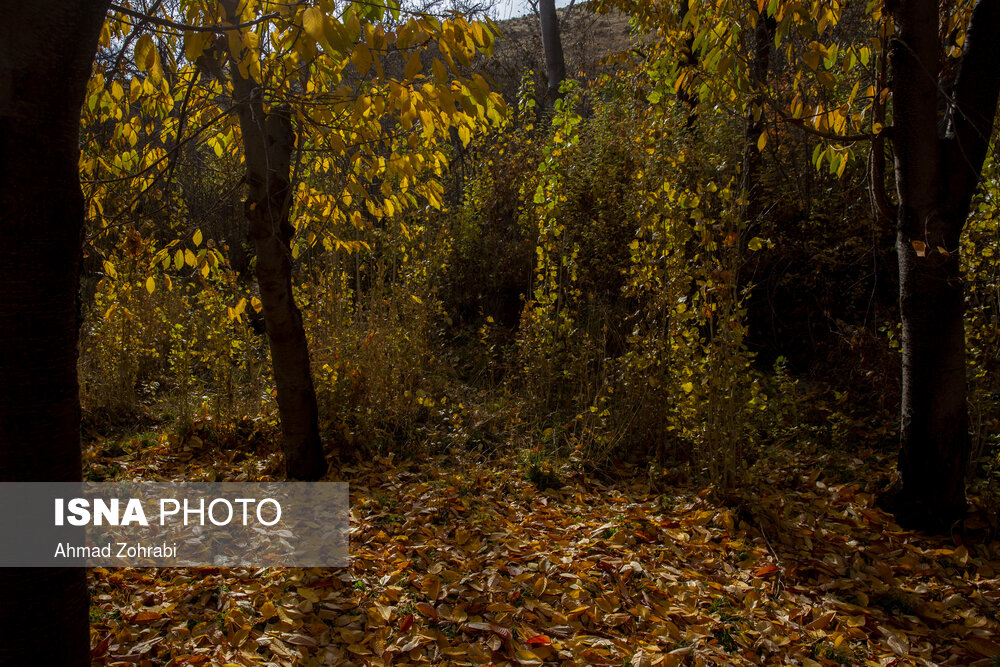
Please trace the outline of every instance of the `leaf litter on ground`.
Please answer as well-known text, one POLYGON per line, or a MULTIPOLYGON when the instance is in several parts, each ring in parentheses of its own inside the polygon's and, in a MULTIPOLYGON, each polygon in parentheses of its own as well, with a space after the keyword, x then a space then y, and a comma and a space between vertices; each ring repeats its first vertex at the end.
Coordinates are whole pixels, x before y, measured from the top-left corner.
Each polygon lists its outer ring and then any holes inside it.
MULTIPOLYGON (((952 537, 931 537, 903 530, 874 505, 875 478, 889 469, 889 456, 873 451, 864 455, 789 452, 753 488, 720 502, 708 489, 676 488, 656 491, 644 472, 614 484, 564 468, 559 489, 538 490, 509 459, 457 465, 454 457, 377 458, 340 467, 335 478, 351 483, 351 566, 343 569, 98 568, 91 570, 93 661, 95 665, 631 665, 635 667, 689 665, 988 665, 999 664, 1000 546, 982 515, 974 513, 952 537)), ((183 443, 154 442, 125 450, 90 447, 87 467, 130 479, 256 480, 273 478, 277 453, 264 445, 238 456, 220 456, 193 434, 183 443)))

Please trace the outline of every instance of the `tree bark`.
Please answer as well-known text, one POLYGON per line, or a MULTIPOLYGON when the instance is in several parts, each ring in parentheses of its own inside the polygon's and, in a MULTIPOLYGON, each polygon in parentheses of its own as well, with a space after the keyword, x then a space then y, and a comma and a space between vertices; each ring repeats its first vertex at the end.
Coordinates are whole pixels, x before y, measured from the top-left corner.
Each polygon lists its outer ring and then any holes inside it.
MULTIPOLYGON (((694 34, 687 26, 685 21, 690 9, 689 0, 680 0, 677 11, 677 23, 687 33, 682 43, 682 47, 678 56, 678 64, 684 70, 694 72, 698 66, 698 56, 694 47, 694 34)), ((687 107, 688 111, 686 122, 686 127, 689 131, 695 126, 697 119, 697 107, 699 102, 698 93, 687 85, 679 87, 676 98, 687 107)))
MULTIPOLYGON (((84 205, 78 177, 80 111, 108 1, 38 0, 29 3, 5 0, 0 5, 0 172, 0 390, 0 482, 81 480, 80 415, 77 369, 79 268, 82 250, 84 205)), ((7 634, 0 644, 0 665, 90 665, 86 571, 82 568, 0 569, 0 625, 7 634)))
POLYGON ((560 34, 558 17, 555 6, 555 0, 539 0, 539 7, 542 41, 546 61, 547 91, 545 105, 549 107, 559 96, 560 86, 566 77, 564 57, 560 34))
POLYGON ((747 35, 750 83, 754 93, 745 118, 743 164, 743 189, 746 199, 745 220, 750 224, 756 223, 764 211, 761 175, 763 169, 762 156, 758 144, 760 136, 766 127, 764 108, 770 59, 777 21, 761 12, 757 19, 756 25, 747 35), (753 113, 756 106, 757 114, 753 113))
POLYGON ((957 80, 949 124, 938 118, 939 69, 938 6, 936 0, 902 0, 895 13, 897 32, 891 48, 893 83, 895 169, 899 201, 897 247, 900 275, 900 304, 903 332, 903 386, 898 484, 880 498, 881 505, 893 512, 903 525, 938 532, 947 531, 966 511, 965 482, 970 450, 966 388, 964 321, 964 290, 960 273, 959 244, 990 139, 1000 86, 1000 73, 993 62, 992 46, 1000 33, 1000 4, 993 0, 980 0, 974 11, 957 80))
MULTIPOLYGON (((286 474, 291 479, 314 480, 323 476, 328 468, 318 430, 318 408, 311 372, 308 345, 300 312, 295 302, 292 287, 291 242, 295 231, 289 220, 291 204, 291 160, 296 142, 288 108, 265 110, 260 87, 241 75, 238 65, 241 54, 229 51, 230 71, 244 148, 247 189, 245 212, 249 225, 249 232, 256 254, 255 275, 259 286, 262 309, 270 350, 283 438, 286 474)), ((229 16, 237 16, 235 0, 222 0, 229 16)))

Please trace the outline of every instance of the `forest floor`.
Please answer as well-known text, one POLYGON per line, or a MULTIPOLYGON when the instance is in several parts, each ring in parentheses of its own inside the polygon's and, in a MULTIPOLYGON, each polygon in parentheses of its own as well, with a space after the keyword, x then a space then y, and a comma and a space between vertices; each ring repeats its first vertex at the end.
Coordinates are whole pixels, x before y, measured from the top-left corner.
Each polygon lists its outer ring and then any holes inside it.
MULTIPOLYGON (((983 513, 973 513, 956 536, 932 538, 902 530, 874 505, 874 489, 892 465, 889 455, 875 451, 843 454, 807 450, 780 454, 755 490, 722 503, 708 491, 682 487, 656 490, 643 472, 628 481, 601 480, 569 468, 557 469, 560 487, 540 490, 518 462, 505 459, 461 465, 452 457, 382 458, 341 466, 334 475, 351 487, 351 566, 341 569, 161 568, 91 569, 93 659, 95 665, 665 665, 1000 665, 1000 548, 983 513)), ((183 443, 149 435, 88 446, 85 462, 90 479, 253 481, 273 478, 278 453, 265 442, 225 455, 190 433, 183 443)))

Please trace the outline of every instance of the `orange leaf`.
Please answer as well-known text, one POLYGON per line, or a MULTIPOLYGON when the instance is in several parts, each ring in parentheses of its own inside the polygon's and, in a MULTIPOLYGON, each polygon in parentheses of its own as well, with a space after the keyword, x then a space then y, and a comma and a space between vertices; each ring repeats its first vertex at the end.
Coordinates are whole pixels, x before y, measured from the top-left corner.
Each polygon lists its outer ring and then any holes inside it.
POLYGON ((438 619, 438 613, 432 605, 422 602, 418 602, 415 606, 418 611, 425 616, 434 620, 438 619))
POLYGON ((139 623, 146 622, 154 621, 160 619, 163 615, 157 612, 147 611, 143 611, 136 614, 133 618, 133 622, 139 623))
POLYGON ((754 576, 758 578, 763 578, 771 576, 779 572, 780 568, 774 565, 770 565, 757 568, 754 572, 754 576))

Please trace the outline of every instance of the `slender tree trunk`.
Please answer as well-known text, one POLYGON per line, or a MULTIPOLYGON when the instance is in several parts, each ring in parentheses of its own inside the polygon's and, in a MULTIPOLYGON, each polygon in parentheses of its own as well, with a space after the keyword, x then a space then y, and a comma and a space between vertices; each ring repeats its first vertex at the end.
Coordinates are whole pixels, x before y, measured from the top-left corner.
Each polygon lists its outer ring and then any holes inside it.
MULTIPOLYGON (((78 312, 77 303, 84 209, 78 178, 80 110, 108 2, 57 0, 24 2, 0 1, 0 273, 0 481, 79 481, 81 477, 79 393, 77 379, 78 312)), ((89 624, 85 568, 38 569, 0 569, 0 624, 5 638, 0 643, 0 665, 89 665, 89 624)))
MULTIPOLYGON (((698 67, 698 56, 694 48, 694 32, 688 29, 678 58, 678 63, 683 70, 687 70, 693 73, 698 67)), ((697 92, 687 85, 683 85, 677 92, 677 99, 687 107, 688 111, 686 122, 686 128, 690 130, 695 126, 697 119, 697 106, 699 101, 697 92)), ((681 0, 678 6, 677 13, 678 25, 683 29, 685 25, 684 21, 690 9, 689 0, 681 0)))
POLYGON ((554 0, 539 0, 539 7, 542 41, 546 61, 547 91, 545 106, 551 105, 559 96, 559 88, 566 77, 564 55, 560 36, 559 23, 554 0))
POLYGON ((776 22, 762 12, 758 17, 756 27, 747 35, 747 43, 750 65, 750 81, 754 94, 746 113, 743 162, 743 188, 746 199, 745 219, 752 224, 763 212, 763 186, 761 182, 762 162, 761 151, 758 147, 758 141, 765 128, 764 99, 776 22))
POLYGON ((981 172, 996 112, 1000 80, 993 49, 1000 32, 1000 2, 981 0, 974 9, 947 125, 938 119, 939 69, 938 4, 936 0, 902 0, 895 12, 897 33, 892 45, 895 169, 899 202, 897 247, 900 275, 900 306, 903 330, 903 378, 899 483, 880 498, 881 505, 894 512, 902 524, 937 532, 948 530, 966 512, 965 481, 969 458, 969 445, 964 328, 964 291, 960 272, 959 249, 961 235, 981 172))
MULTIPOLYGON (((314 480, 323 476, 328 468, 318 430, 318 410, 303 322, 293 295, 291 245, 294 229, 289 220, 291 201, 291 159, 294 151, 295 137, 288 109, 279 108, 265 111, 261 90, 254 82, 243 77, 238 66, 240 55, 229 52, 230 70, 243 142, 248 192, 245 207, 250 236, 256 253, 255 275, 258 283, 265 325, 269 343, 283 438, 286 473, 292 479, 314 480)), ((236 0, 222 0, 229 16, 236 16, 236 0)))

